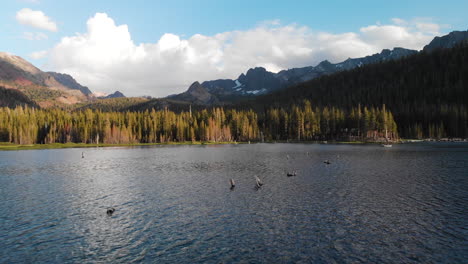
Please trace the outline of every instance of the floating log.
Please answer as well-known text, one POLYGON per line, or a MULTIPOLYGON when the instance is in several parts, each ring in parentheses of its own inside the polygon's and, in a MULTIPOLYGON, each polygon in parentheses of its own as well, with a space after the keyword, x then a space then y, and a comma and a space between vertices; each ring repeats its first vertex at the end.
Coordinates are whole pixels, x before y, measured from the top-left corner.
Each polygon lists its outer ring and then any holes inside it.
POLYGON ((255 176, 256 182, 256 187, 259 188, 263 185, 263 183, 258 176, 255 176))

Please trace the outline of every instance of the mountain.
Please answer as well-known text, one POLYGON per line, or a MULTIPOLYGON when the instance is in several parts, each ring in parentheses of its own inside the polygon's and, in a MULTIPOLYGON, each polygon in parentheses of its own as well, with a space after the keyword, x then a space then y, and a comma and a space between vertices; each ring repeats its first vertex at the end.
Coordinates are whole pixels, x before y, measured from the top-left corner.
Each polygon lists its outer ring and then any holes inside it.
POLYGON ((365 57, 352 59, 350 58, 340 63, 334 64, 326 60, 321 62, 316 67, 312 66, 300 68, 294 68, 274 73, 268 71, 262 67, 250 68, 245 74, 241 74, 236 80, 224 79, 205 81, 199 85, 197 82, 197 88, 201 94, 194 96, 189 96, 193 83, 188 90, 182 94, 170 96, 169 98, 176 98, 182 101, 205 104, 222 103, 231 103, 241 97, 250 97, 265 94, 299 83, 306 81, 325 75, 333 74, 337 72, 351 69, 365 65, 384 61, 393 60, 412 55, 418 51, 401 48, 395 48, 392 50, 385 49, 380 53, 365 57), (218 100, 211 100, 208 98, 215 98, 218 100), (205 99, 198 100, 200 96, 205 99))
POLYGON ((212 95, 207 88, 206 88, 197 81, 192 84, 186 92, 176 95, 169 97, 171 99, 190 103, 204 105, 214 104, 220 101, 215 97, 217 96, 212 95))
MULTIPOLYGON (((360 58, 349 58, 342 62, 334 64, 326 60, 319 63, 318 65, 284 70, 277 73, 272 73, 261 67, 253 68, 249 69, 246 74, 241 74, 236 80, 226 79, 222 79, 202 82, 201 85, 211 96, 218 99, 212 101, 224 104, 230 104, 252 97, 271 93, 278 90, 323 76, 360 67, 371 64, 394 60, 398 60, 402 58, 417 54, 419 51, 397 47, 391 50, 385 49, 379 53, 360 58)), ((431 52, 440 48, 449 48, 468 40, 468 31, 454 31, 445 36, 439 37, 435 37, 428 45, 424 47, 424 51, 431 52)), ((167 98, 172 98, 176 97, 180 100, 190 102, 197 102, 197 100, 184 96, 173 95, 167 98)), ((203 104, 210 104, 209 100, 203 104)))
POLYGON ((437 49, 446 48, 451 48, 458 44, 465 42, 465 44, 468 40, 468 30, 466 31, 454 31, 450 33, 447 35, 440 37, 436 37, 427 45, 422 49, 427 52, 431 52, 437 49))
POLYGON ((101 96, 97 98, 99 99, 103 99, 118 98, 125 98, 126 96, 122 93, 119 91, 117 91, 113 93, 106 96, 101 96))
POLYGON ((22 58, 5 52, 0 52, 0 85, 9 89, 16 89, 20 91, 32 100, 36 102, 42 107, 47 107, 59 105, 67 105, 87 101, 93 99, 92 95, 86 94, 82 91, 90 90, 80 85, 70 76, 44 72, 22 58))
POLYGON ((58 82, 67 87, 71 89, 79 90, 84 94, 88 96, 92 95, 92 92, 88 89, 90 88, 81 85, 71 76, 67 74, 65 74, 54 72, 46 72, 55 78, 58 82))
POLYGON ((288 86, 299 83, 314 79, 321 76, 352 69, 366 65, 371 64, 392 60, 396 60, 405 57, 413 55, 417 53, 417 51, 397 47, 392 50, 385 49, 380 53, 360 58, 353 59, 349 58, 343 62, 334 64, 326 60, 313 67, 314 66, 299 68, 295 68, 281 71, 276 75, 286 81, 288 86))
POLYGON ((294 111, 290 106, 299 105, 305 100, 309 100, 314 107, 328 107, 331 115, 335 115, 333 108, 348 108, 361 105, 360 113, 355 111, 354 115, 362 115, 372 107, 378 107, 384 105, 391 111, 398 126, 398 133, 404 138, 434 138, 449 137, 468 138, 468 43, 445 49, 437 49, 431 52, 423 52, 397 60, 389 60, 385 62, 374 64, 370 64, 350 70, 338 72, 332 75, 326 75, 268 94, 259 96, 236 107, 243 109, 255 109, 259 114, 269 108, 276 107, 290 113, 294 111))

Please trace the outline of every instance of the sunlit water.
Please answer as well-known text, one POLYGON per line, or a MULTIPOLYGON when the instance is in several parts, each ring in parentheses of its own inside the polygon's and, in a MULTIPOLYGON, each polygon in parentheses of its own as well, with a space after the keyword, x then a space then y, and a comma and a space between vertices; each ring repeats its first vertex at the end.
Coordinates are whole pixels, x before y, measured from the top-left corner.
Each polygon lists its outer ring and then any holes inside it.
POLYGON ((168 146, 121 148, 37 150, 0 152, 0 262, 5 263, 132 263, 334 263, 364 262, 371 263, 468 263, 468 144, 447 143, 398 145, 388 148, 371 145, 270 144, 199 146, 168 146), (258 176, 265 184, 256 191, 254 176, 258 176), (106 215, 106 208, 113 206, 116 210, 112 216, 106 215), (233 191, 228 188, 230 177, 237 183, 233 191), (297 177, 287 177, 286 172, 298 170, 297 177), (331 160, 331 165, 324 164, 323 160, 331 160))

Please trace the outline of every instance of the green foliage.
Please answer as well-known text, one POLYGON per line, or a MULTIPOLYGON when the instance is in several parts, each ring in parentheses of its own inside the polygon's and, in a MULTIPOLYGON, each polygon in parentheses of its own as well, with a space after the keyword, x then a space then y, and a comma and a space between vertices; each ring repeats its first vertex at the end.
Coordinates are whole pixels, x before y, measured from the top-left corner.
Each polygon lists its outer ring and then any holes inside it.
POLYGON ((251 111, 242 111, 230 110, 226 112, 221 108, 215 108, 192 113, 188 112, 175 113, 166 109, 161 111, 127 112, 102 112, 98 110, 94 111, 90 109, 72 112, 59 109, 40 110, 27 107, 18 107, 14 109, 6 108, 0 108, 0 142, 9 142, 17 144, 27 144, 74 143, 101 144, 163 143, 172 142, 199 141, 211 141, 216 142, 258 140, 258 134, 257 115, 251 111))
POLYGON ((257 113, 251 110, 241 110, 218 108, 176 113, 166 109, 158 111, 153 109, 140 112, 103 112, 99 110, 68 111, 59 109, 40 110, 28 107, 0 108, 0 142, 8 142, 18 144, 42 144, 65 143, 110 144, 160 143, 195 141, 210 142, 257 141, 265 139, 270 140, 304 140, 335 139, 342 138, 348 140, 364 139, 379 140, 384 139, 384 130, 388 130, 388 139, 394 139, 398 137, 395 123, 390 112, 383 107, 379 108, 363 109, 359 106, 348 112, 342 109, 312 107, 309 101, 305 101, 300 105, 294 105, 291 109, 273 108, 267 110, 259 119, 257 113), (364 112, 363 116, 352 113, 364 112))
POLYGON ((37 102, 49 100, 53 100, 58 97, 59 97, 65 94, 64 93, 56 90, 51 90, 50 88, 37 86, 38 87, 33 88, 21 89, 20 87, 20 91, 22 92, 31 99, 37 102))
POLYGON ((87 109, 98 110, 108 112, 119 111, 123 111, 132 106, 149 101, 148 99, 136 97, 126 97, 122 98, 117 98, 99 99, 91 102, 79 104, 72 107, 77 110, 83 110, 87 109))
POLYGON ((28 106, 37 107, 36 103, 29 99, 26 95, 19 91, 14 89, 7 89, 0 86, 0 107, 8 107, 13 108, 19 105, 23 106, 28 105, 28 106))
POLYGON ((398 138, 397 127, 392 114, 388 111, 384 105, 380 108, 363 108, 359 105, 350 109, 348 111, 334 107, 317 107, 313 108, 311 104, 308 100, 304 100, 301 105, 294 105, 288 108, 271 108, 267 110, 265 114, 260 116, 260 125, 265 133, 266 140, 283 140, 304 141, 327 140, 340 140, 353 141, 362 140, 379 141, 394 140, 398 138))

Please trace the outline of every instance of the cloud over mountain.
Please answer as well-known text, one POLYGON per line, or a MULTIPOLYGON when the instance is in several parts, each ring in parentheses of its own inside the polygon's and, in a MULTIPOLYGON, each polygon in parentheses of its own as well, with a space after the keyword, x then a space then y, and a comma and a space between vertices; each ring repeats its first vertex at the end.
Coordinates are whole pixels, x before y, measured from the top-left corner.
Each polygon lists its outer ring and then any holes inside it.
POLYGON ((321 61, 327 59, 333 62, 338 62, 350 57, 359 57, 379 52, 383 49, 398 46, 413 49, 420 49, 438 34, 439 25, 429 23, 423 24, 395 18, 390 25, 371 25, 363 27, 356 32, 349 32, 337 34, 317 31, 297 24, 283 25, 275 20, 260 24, 249 30, 224 32, 210 36, 197 34, 185 39, 174 34, 166 33, 155 43, 134 43, 127 25, 116 25, 113 19, 104 13, 97 13, 87 21, 87 32, 65 37, 48 52, 48 67, 56 71, 68 73, 74 76, 77 80, 95 91, 108 92, 119 90, 128 95, 142 95, 163 96, 184 91, 192 82, 222 78, 234 78, 251 67, 262 66, 271 71, 277 71, 288 68, 315 65, 321 61))

